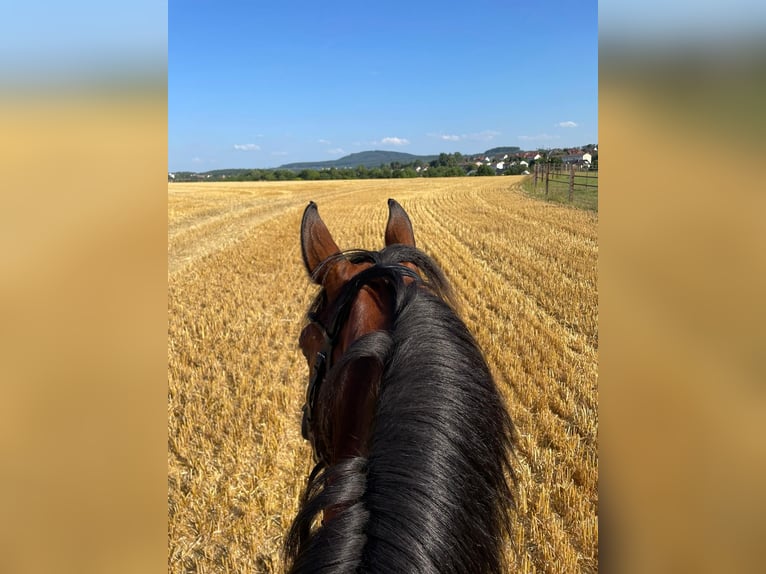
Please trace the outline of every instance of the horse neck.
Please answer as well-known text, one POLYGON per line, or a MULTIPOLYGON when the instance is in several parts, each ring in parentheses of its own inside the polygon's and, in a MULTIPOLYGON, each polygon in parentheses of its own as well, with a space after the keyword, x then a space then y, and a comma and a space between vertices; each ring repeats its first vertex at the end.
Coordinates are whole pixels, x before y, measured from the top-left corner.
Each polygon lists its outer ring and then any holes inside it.
POLYGON ((506 475, 512 431, 511 423, 481 352, 462 322, 440 299, 420 292, 403 309, 394 326, 394 354, 381 388, 367 469, 365 505, 370 514, 367 534, 371 541, 386 540, 386 544, 371 545, 370 552, 386 554, 375 559, 393 560, 392 532, 397 533, 395 537, 403 571, 425 571, 488 572, 501 570, 499 541, 508 522, 506 514, 510 498, 506 475))
POLYGON ((340 509, 311 535, 305 530, 305 538, 293 571, 299 572, 329 560, 339 571, 377 571, 376 565, 385 564, 394 571, 502 572, 500 543, 507 521, 510 494, 506 477, 512 427, 487 366, 470 333, 445 303, 421 290, 412 290, 406 303, 395 319, 391 336, 392 349, 381 384, 367 457, 348 458, 328 468, 307 491, 302 520, 323 508, 340 509))

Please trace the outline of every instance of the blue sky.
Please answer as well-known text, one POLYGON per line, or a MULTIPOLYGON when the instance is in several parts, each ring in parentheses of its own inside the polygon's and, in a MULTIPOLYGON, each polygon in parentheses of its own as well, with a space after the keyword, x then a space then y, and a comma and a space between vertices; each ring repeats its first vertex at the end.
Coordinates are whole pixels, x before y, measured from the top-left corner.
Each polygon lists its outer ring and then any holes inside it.
POLYGON ((329 1, 256 2, 252 1, 170 0, 168 16, 169 169, 173 171, 249 167, 274 167, 288 162, 330 160, 358 151, 382 149, 421 154, 446 152, 477 153, 496 146, 518 146, 524 149, 576 146, 598 142, 597 2, 549 1, 522 3, 478 0, 466 3, 388 1, 384 3, 329 1))

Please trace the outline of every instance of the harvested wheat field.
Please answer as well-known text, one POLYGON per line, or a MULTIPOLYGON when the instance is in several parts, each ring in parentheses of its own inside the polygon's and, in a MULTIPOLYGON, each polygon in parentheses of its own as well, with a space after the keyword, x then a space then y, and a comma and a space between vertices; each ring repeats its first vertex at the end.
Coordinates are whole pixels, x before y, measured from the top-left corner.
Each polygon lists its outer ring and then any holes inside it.
POLYGON ((515 464, 518 476, 513 536, 506 547, 513 572, 594 572, 598 569, 597 347, 597 214, 532 200, 515 189, 518 177, 206 184, 170 184, 168 194, 168 423, 168 566, 170 572, 281 572, 281 542, 297 509, 300 493, 313 464, 309 445, 301 438, 300 419, 309 371, 296 343, 307 307, 318 287, 309 284, 301 259, 298 231, 304 207, 313 200, 341 248, 381 249, 388 211, 386 200, 394 197, 410 214, 418 246, 440 263, 456 292, 462 316, 483 349, 519 433, 515 464))

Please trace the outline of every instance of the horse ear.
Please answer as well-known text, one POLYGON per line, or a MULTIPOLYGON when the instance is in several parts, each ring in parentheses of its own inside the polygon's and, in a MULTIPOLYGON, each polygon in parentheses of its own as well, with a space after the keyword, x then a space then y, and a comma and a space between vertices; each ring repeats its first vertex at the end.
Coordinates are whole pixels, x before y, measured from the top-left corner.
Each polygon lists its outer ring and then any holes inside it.
POLYGON ((340 253, 340 249, 335 242, 325 224, 319 215, 316 204, 312 201, 306 208, 303 215, 301 226, 301 245, 303 261, 306 269, 314 282, 323 286, 330 291, 337 289, 347 278, 351 264, 346 258, 340 258, 335 264, 321 265, 327 259, 340 253))
POLYGON ((312 200, 304 211, 301 226, 301 244, 303 261, 307 271, 317 283, 321 284, 327 269, 322 270, 318 276, 313 275, 320 264, 329 257, 337 254, 340 250, 320 216, 316 205, 312 200))
POLYGON ((408 246, 415 247, 414 232, 409 218, 407 214, 400 204, 393 199, 388 199, 389 212, 389 216, 385 232, 385 245, 388 246, 394 244, 403 244, 408 246))

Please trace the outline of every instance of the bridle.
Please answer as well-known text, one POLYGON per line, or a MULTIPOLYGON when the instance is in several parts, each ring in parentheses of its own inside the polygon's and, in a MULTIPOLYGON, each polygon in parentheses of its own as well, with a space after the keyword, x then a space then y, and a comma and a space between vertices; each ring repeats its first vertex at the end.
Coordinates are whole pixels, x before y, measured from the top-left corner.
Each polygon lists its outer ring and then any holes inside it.
POLYGON ((323 337, 322 348, 317 353, 307 389, 305 402, 302 409, 303 413, 301 427, 302 437, 311 443, 316 462, 322 462, 325 458, 320 452, 312 429, 312 425, 316 412, 316 399, 320 389, 332 364, 332 353, 337 337, 337 332, 330 336, 324 326, 318 320, 315 314, 309 314, 310 323, 320 330, 323 337))
MULTIPOLYGON (((311 443, 313 454, 318 467, 327 464, 325 453, 320 450, 312 425, 316 418, 317 404, 320 389, 333 365, 333 352, 355 296, 364 283, 352 280, 344 289, 339 297, 339 301, 331 318, 329 328, 324 325, 319 319, 317 311, 308 313, 309 324, 315 326, 321 332, 323 340, 321 348, 316 355, 306 394, 306 399, 302 409, 303 414, 301 426, 302 437, 311 443)), ((357 277, 365 273, 361 272, 357 277)))
POLYGON ((321 387, 333 365, 333 352, 352 305, 360 289, 374 279, 386 276, 380 272, 384 270, 391 276, 406 276, 419 282, 421 278, 419 274, 402 264, 386 265, 375 264, 357 274, 343 287, 328 327, 319 320, 319 312, 310 312, 308 316, 310 325, 314 326, 321 332, 323 340, 321 348, 316 354, 312 371, 307 389, 305 402, 302 408, 302 420, 301 427, 302 437, 311 443, 315 460, 317 464, 312 474, 318 471, 320 467, 329 465, 325 453, 321 451, 312 427, 317 415, 317 401, 321 387))

